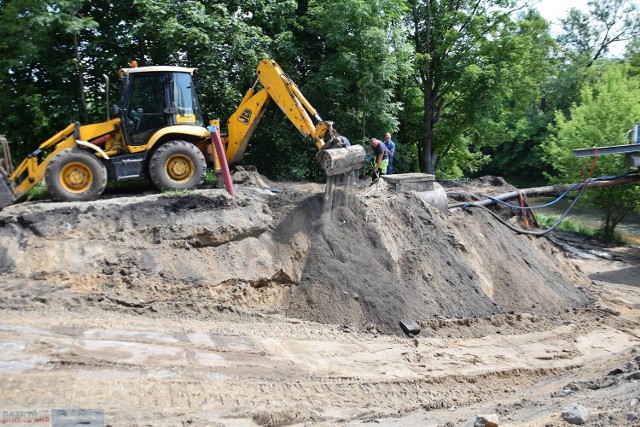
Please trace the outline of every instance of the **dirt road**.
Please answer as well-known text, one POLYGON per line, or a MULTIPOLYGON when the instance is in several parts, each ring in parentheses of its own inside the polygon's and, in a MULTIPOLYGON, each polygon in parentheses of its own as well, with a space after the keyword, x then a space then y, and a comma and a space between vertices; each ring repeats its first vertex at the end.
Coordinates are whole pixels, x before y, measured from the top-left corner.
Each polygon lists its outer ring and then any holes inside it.
POLYGON ((590 410, 586 425, 637 425, 640 421, 629 414, 640 413, 640 256, 637 249, 597 248, 584 242, 536 240, 508 232, 488 216, 476 214, 443 215, 408 195, 392 195, 383 188, 361 188, 349 205, 340 207, 327 222, 321 210, 322 186, 283 184, 277 192, 245 186, 234 200, 217 190, 203 190, 188 196, 121 198, 82 204, 42 203, 13 206, 0 212, 0 385, 0 411, 94 408, 103 411, 106 425, 240 425, 358 425, 373 422, 382 425, 472 425, 478 413, 496 415, 502 426, 567 425, 560 415, 564 407, 576 402, 590 410), (405 317, 419 322, 423 328, 416 338, 404 336, 397 323, 405 317))

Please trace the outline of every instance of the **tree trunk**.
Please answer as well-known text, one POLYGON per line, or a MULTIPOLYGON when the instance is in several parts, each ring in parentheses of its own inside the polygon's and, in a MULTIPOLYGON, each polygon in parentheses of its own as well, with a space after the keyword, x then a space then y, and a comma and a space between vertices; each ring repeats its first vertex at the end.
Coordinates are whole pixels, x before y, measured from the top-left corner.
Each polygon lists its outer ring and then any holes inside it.
MULTIPOLYGON (((367 120, 367 116, 366 109, 363 109, 361 124, 362 136, 363 139, 367 137, 366 130, 367 120)), ((364 105, 368 104, 367 103, 367 100, 366 91, 363 95, 364 105)))
POLYGON ((432 44, 431 37, 431 8, 430 1, 426 1, 426 7, 425 30, 425 38, 424 53, 428 56, 425 61, 423 76, 424 113, 423 117, 425 132, 419 152, 420 156, 420 170, 424 173, 434 174, 435 170, 435 163, 433 145, 433 130, 434 104, 435 98, 433 80, 433 60, 430 56, 433 50, 431 44, 432 44))
POLYGON ((612 239, 614 231, 615 225, 613 225, 612 217, 613 213, 611 208, 606 208, 605 213, 604 222, 602 228, 602 236, 606 239, 612 239))
POLYGON ((85 93, 84 79, 83 70, 81 64, 81 57, 80 57, 78 41, 76 33, 73 33, 72 36, 75 53, 77 64, 79 79, 79 91, 82 109, 82 113, 85 125, 88 122, 88 114, 85 93))
POLYGON ((424 89, 425 93, 424 98, 424 118, 425 132, 422 143, 421 151, 422 155, 420 161, 420 172, 432 174, 434 173, 433 151, 433 136, 432 119, 431 121, 433 107, 432 102, 430 77, 424 82, 424 89))

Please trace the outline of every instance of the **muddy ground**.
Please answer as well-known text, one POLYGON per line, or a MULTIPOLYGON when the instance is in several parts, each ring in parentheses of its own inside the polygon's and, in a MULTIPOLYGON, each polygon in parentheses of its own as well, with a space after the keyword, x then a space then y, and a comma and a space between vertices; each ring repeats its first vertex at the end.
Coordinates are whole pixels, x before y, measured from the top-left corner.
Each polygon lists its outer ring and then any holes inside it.
MULTIPOLYGON (((232 198, 222 190, 206 189, 180 195, 107 196, 90 203, 29 202, 0 210, 0 411, 94 408, 103 412, 106 425, 238 425, 395 425, 472 426, 479 413, 497 417, 501 426, 569 426, 560 416, 564 408, 577 402, 589 410, 585 425, 640 425, 640 248, 613 247, 556 233, 543 239, 513 233, 484 210, 463 210, 445 214, 429 205, 413 192, 395 193, 382 181, 350 188, 331 212, 324 212, 324 185, 305 183, 272 183, 249 171, 236 172, 237 196, 232 198), (401 329, 400 321, 419 323, 422 332, 411 338, 401 329)), ((490 178, 445 184, 453 202, 512 190, 502 179, 490 178)))

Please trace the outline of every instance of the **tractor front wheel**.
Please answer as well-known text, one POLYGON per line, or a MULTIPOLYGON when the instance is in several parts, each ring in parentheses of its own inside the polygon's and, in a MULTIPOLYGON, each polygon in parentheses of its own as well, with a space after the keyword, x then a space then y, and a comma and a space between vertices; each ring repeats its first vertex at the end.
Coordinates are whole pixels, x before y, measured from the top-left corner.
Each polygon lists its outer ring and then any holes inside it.
POLYGON ((53 197, 60 201, 84 201, 93 200, 99 197, 105 189, 107 182, 107 171, 105 165, 92 153, 79 148, 70 148, 57 153, 49 162, 45 171, 45 177, 47 188, 53 197))
POLYGON ((203 153, 194 145, 185 141, 171 141, 162 145, 153 153, 149 166, 149 174, 152 181, 157 188, 162 191, 167 190, 183 190, 196 188, 204 182, 206 171, 206 163, 203 153))

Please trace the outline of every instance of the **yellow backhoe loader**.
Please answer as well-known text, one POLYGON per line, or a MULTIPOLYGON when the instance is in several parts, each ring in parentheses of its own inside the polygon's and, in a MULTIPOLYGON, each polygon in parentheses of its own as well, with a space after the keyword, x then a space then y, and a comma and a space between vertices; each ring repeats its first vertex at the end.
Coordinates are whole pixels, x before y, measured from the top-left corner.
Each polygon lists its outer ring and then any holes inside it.
MULTIPOLYGON (((193 82, 194 68, 165 66, 123 68, 118 72, 122 82, 121 102, 111 109, 111 118, 101 123, 85 125, 71 124, 44 142, 14 169, 12 164, 6 139, 0 137, 0 209, 18 200, 43 179, 53 197, 62 201, 83 201, 98 198, 104 190, 108 180, 122 180, 147 176, 159 190, 195 189, 204 182, 207 167, 215 166, 215 155, 209 131, 204 125, 193 82)), ((242 161, 250 138, 270 101, 275 102, 298 130, 312 141, 320 151, 318 158, 327 176, 333 176, 361 168, 365 158, 364 147, 357 145, 346 148, 329 148, 333 122, 323 121, 295 84, 272 59, 263 59, 257 69, 257 81, 247 92, 236 111, 227 121, 227 133, 221 133, 228 163, 234 165, 242 161)))

